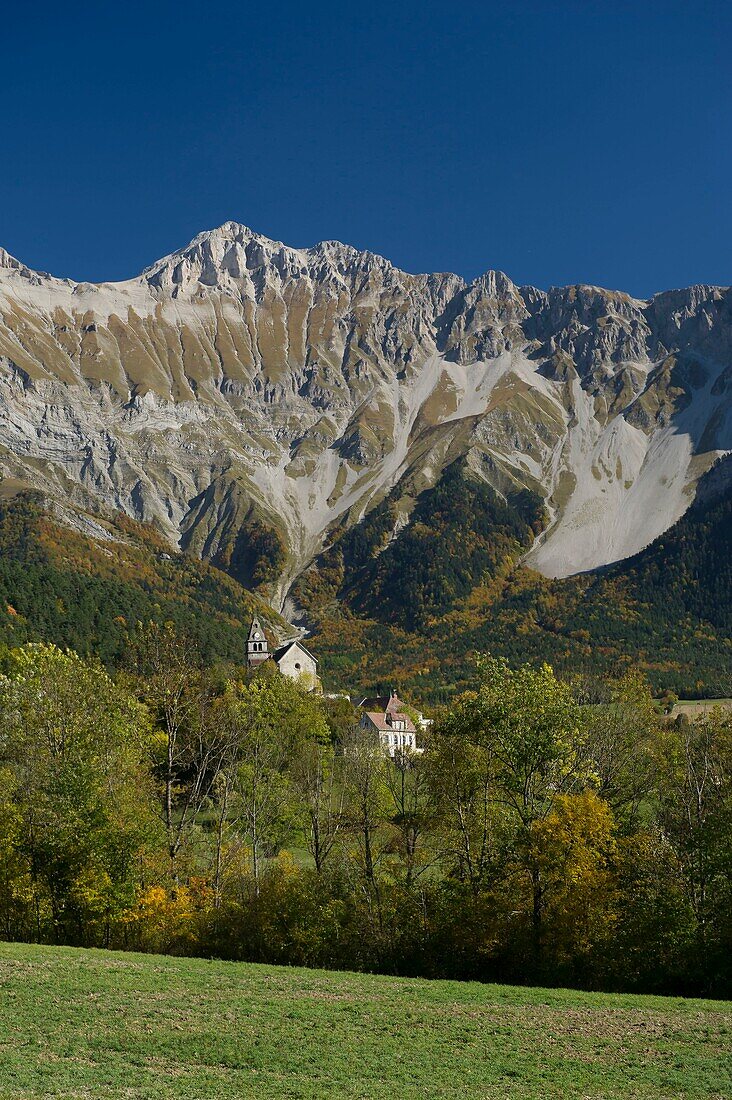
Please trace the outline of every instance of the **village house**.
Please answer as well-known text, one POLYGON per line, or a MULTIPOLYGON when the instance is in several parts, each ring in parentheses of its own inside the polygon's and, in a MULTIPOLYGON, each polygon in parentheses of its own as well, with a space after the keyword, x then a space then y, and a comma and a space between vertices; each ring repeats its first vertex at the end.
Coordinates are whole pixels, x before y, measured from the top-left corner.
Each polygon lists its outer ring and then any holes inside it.
MULTIPOLYGON (((414 718, 404 710, 404 703, 393 689, 387 697, 381 695, 363 698, 357 708, 362 713, 357 727, 362 733, 375 738, 384 750, 392 757, 402 753, 420 754, 424 751, 417 743, 418 730, 423 731, 432 723, 414 711, 414 718)), ((255 618, 252 622, 247 641, 247 663, 250 668, 255 668, 268 661, 272 661, 280 673, 297 682, 308 691, 323 692, 318 675, 318 662, 311 652, 297 639, 288 642, 270 652, 268 640, 259 620, 255 618)), ((348 695, 332 694, 328 697, 349 699, 348 695)))
POLYGON ((251 625, 247 642, 247 663, 250 668, 256 667, 269 660, 273 661, 280 673, 298 682, 308 691, 319 691, 320 687, 317 670, 318 661, 299 640, 291 640, 270 653, 267 637, 259 621, 254 619, 251 625))
POLYGON ((365 733, 377 736, 382 746, 392 757, 399 753, 421 753, 423 750, 417 746, 417 731, 414 721, 403 709, 404 704, 399 698, 396 692, 392 691, 388 697, 380 696, 363 699, 359 705, 362 713, 358 728, 365 733))

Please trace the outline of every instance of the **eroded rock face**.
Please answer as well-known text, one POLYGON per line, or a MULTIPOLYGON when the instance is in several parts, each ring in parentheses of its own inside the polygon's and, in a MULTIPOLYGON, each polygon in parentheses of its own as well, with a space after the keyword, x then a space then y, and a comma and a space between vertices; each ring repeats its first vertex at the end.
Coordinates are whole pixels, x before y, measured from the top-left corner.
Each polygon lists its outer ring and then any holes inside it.
POLYGON ((659 294, 648 302, 585 285, 544 291, 516 286, 503 273, 489 272, 469 285, 453 274, 408 275, 378 256, 331 241, 301 251, 270 240, 229 222, 123 284, 76 283, 33 272, 0 249, 0 463, 6 476, 89 510, 118 509, 159 526, 171 541, 264 585, 280 607, 293 581, 327 543, 329 531, 354 524, 404 477, 425 490, 435 484, 446 464, 459 457, 501 493, 529 487, 545 499, 550 522, 525 560, 552 577, 594 568, 636 552, 668 528, 690 505, 697 480, 732 444, 732 300, 729 290, 704 286, 659 294), (253 557, 255 542, 271 567, 253 557))

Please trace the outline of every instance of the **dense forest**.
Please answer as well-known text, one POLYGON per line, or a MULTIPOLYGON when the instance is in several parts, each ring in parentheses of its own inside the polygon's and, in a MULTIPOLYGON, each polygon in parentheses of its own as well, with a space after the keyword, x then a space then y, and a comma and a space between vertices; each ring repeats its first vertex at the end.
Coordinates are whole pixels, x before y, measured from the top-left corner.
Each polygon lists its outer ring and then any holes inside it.
POLYGON ((407 630, 424 632, 432 620, 446 613, 488 578, 495 576, 504 563, 529 548, 542 523, 543 506, 539 498, 524 490, 504 501, 491 487, 471 474, 460 461, 449 466, 433 490, 419 495, 407 524, 395 534, 394 529, 398 513, 393 498, 383 503, 345 536, 329 553, 341 557, 343 578, 337 595, 364 616, 401 624, 407 630))
POLYGON ((419 975, 674 993, 732 995, 732 720, 717 712, 694 724, 661 716, 642 677, 633 673, 611 683, 562 682, 549 666, 513 668, 501 658, 481 658, 470 691, 438 715, 420 748, 391 758, 361 730, 348 700, 310 695, 266 664, 253 675, 231 665, 207 664, 193 642, 154 624, 134 631, 122 667, 114 679, 98 662, 36 642, 0 652, 0 937, 14 939, 419 975))
POLYGON ((32 640, 50 641, 84 655, 97 655, 109 668, 120 664, 137 622, 172 623, 177 631, 192 636, 206 660, 239 660, 245 649, 250 619, 256 614, 277 638, 292 631, 274 611, 222 571, 186 554, 175 554, 156 531, 118 514, 113 522, 95 521, 95 538, 69 529, 47 512, 40 494, 26 492, 0 502, 0 641, 16 644, 32 640))
MULTIPOLYGON (((681 697, 732 697, 732 493, 695 504, 671 530, 636 557, 599 572, 558 581, 549 580, 519 564, 543 520, 539 499, 525 493, 503 499, 455 462, 434 489, 415 497, 409 525, 399 525, 403 501, 389 497, 351 531, 342 533, 297 584, 293 596, 302 609, 326 690, 367 693, 396 686, 427 708, 450 702, 469 686, 476 654, 488 651, 514 662, 551 663, 560 674, 620 678, 631 666, 643 670, 656 694, 672 691, 681 697)), ((0 642, 49 641, 101 659, 110 670, 120 666, 136 623, 154 621, 193 636, 207 661, 242 659, 249 622, 256 613, 276 640, 292 633, 292 627, 229 574, 188 554, 175 553, 155 531, 120 515, 112 522, 95 519, 92 531, 70 530, 47 512, 39 496, 26 492, 0 502, 0 642)))
POLYGON ((656 692, 671 690, 683 697, 726 697, 732 695, 732 492, 695 504, 669 532, 635 557, 595 573, 552 581, 522 566, 519 559, 543 521, 537 500, 527 494, 502 502, 486 487, 453 465, 437 487, 419 498, 410 524, 394 534, 395 505, 388 501, 332 546, 296 589, 313 630, 312 643, 333 679, 370 688, 395 681, 427 703, 445 703, 468 685, 475 654, 487 650, 515 661, 551 662, 560 672, 617 677, 630 667, 643 668, 656 692))

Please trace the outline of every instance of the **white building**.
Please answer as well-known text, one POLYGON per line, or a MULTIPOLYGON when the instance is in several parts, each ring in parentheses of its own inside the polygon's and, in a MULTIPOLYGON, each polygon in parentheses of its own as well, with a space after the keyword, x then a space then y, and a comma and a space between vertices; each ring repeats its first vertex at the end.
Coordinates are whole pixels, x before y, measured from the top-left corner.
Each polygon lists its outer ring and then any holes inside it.
POLYGON ((320 686, 317 671, 317 660, 299 640, 292 640, 270 653, 266 635, 258 620, 254 619, 251 625, 247 643, 247 663, 250 668, 256 667, 266 661, 272 659, 281 673, 298 682, 308 691, 319 690, 320 686))
POLYGON ((359 705, 362 711, 359 727, 365 733, 378 736, 381 745, 392 757, 399 752, 418 753, 424 751, 417 746, 417 730, 410 716, 403 711, 403 703, 393 690, 388 698, 382 697, 364 698, 359 705))
POLYGON ((292 679, 297 681, 308 691, 318 690, 320 686, 317 671, 317 660, 300 641, 295 640, 285 644, 274 652, 273 658, 280 672, 292 679))

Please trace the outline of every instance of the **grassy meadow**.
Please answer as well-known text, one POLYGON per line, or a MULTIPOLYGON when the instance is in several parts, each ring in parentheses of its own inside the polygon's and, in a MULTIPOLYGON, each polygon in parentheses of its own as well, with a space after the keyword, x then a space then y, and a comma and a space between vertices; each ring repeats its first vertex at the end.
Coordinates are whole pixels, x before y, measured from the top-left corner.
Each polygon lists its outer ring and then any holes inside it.
POLYGON ((710 715, 716 710, 728 711, 732 710, 732 699, 726 698, 708 698, 710 699, 687 700, 680 699, 674 706, 670 716, 674 718, 682 714, 691 719, 703 717, 710 715))
POLYGON ((390 1098, 522 1098, 727 1098, 732 1096, 732 1003, 599 994, 399 978, 76 949, 0 943, 0 1099, 50 1097, 228 1100, 243 1098, 390 1098))

